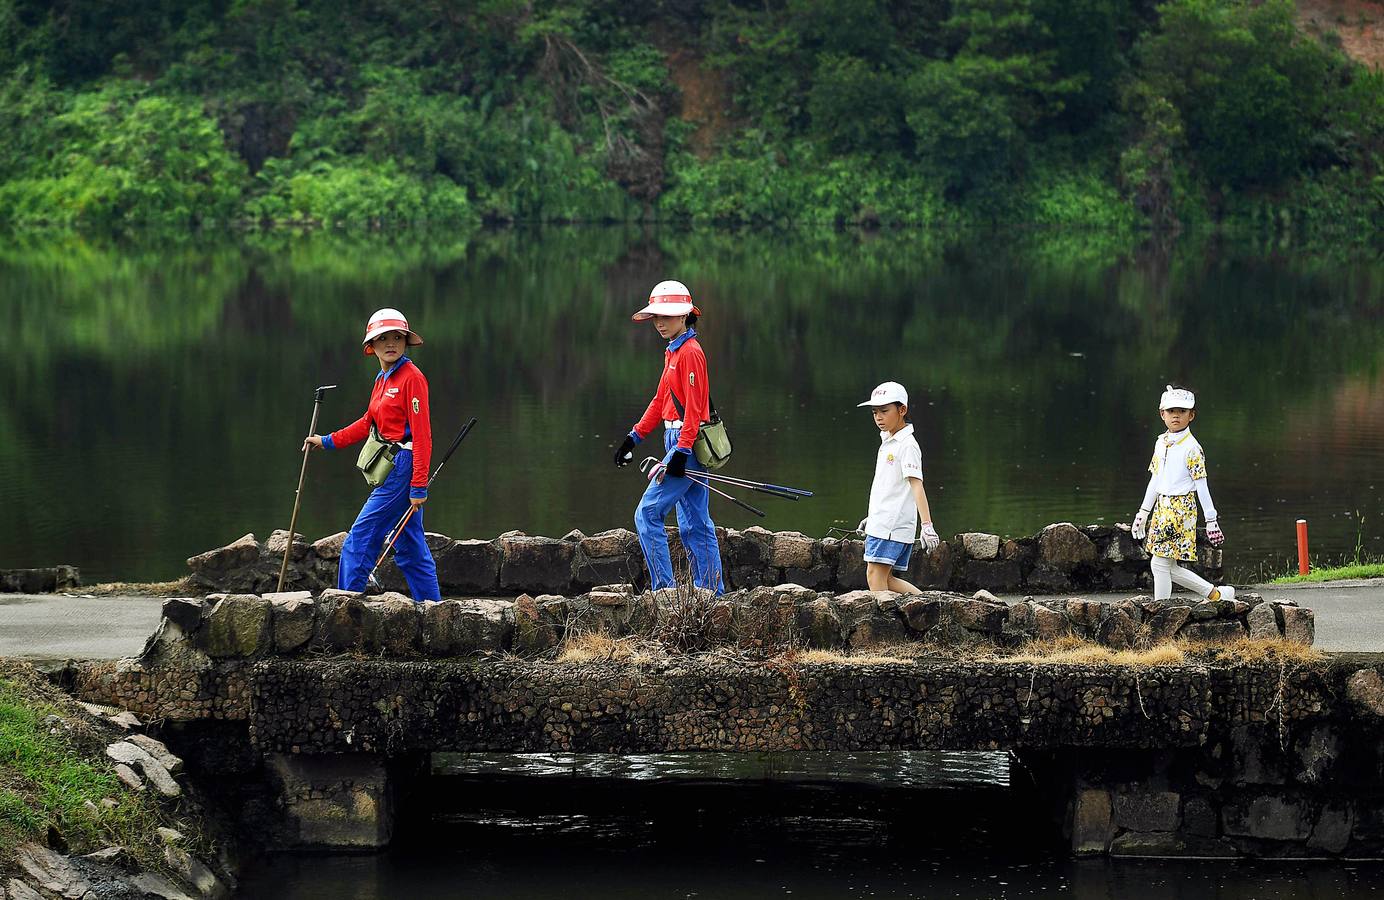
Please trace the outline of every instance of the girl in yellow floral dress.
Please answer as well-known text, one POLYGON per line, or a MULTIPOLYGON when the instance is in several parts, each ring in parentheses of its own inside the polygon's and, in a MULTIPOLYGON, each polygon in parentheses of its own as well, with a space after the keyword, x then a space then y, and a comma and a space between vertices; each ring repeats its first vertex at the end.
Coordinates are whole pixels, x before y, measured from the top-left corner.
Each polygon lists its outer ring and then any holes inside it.
POLYGON ((1217 548, 1225 541, 1208 487, 1204 450, 1188 428, 1195 417, 1195 397, 1191 391, 1169 384, 1160 400, 1160 414, 1168 430, 1157 439, 1149 469, 1151 477, 1140 509, 1134 520, 1131 534, 1137 539, 1144 539, 1151 558, 1155 600, 1170 599, 1173 582, 1208 599, 1233 599, 1236 591, 1230 586, 1215 586, 1178 563, 1197 560, 1197 536, 1198 498, 1206 515, 1208 541, 1217 548))

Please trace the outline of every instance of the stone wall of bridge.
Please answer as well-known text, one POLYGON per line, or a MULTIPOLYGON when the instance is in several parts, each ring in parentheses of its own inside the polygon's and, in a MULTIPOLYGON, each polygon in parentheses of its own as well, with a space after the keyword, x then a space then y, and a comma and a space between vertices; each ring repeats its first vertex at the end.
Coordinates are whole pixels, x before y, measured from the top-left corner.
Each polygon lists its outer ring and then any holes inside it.
MULTIPOLYGON (((1033 535, 1014 538, 979 532, 959 534, 930 553, 915 552, 907 580, 924 589, 1042 594, 1112 590, 1148 590, 1151 586, 1147 553, 1126 531, 1114 526, 1057 523, 1033 535)), ((636 534, 621 528, 588 536, 575 530, 557 539, 511 531, 492 540, 457 540, 441 534, 428 534, 444 596, 515 596, 521 593, 573 595, 603 584, 626 583, 642 588, 648 580, 636 534)), ((844 592, 866 587, 862 540, 817 539, 797 532, 773 532, 753 527, 742 530, 717 528, 727 589, 794 583, 816 590, 844 592)), ((285 587, 315 591, 334 586, 344 532, 311 542, 299 539, 288 549, 288 532, 279 530, 262 543, 252 534, 187 560, 193 581, 208 591, 260 593, 276 589, 284 551, 289 549, 290 565, 285 587)), ((1201 563, 1193 568, 1218 583, 1222 574, 1222 553, 1203 541, 1198 550, 1201 563)), ((390 590, 406 590, 402 576, 392 562, 381 569, 382 583, 390 590)), ((674 529, 668 529, 674 561, 684 558, 674 529)))

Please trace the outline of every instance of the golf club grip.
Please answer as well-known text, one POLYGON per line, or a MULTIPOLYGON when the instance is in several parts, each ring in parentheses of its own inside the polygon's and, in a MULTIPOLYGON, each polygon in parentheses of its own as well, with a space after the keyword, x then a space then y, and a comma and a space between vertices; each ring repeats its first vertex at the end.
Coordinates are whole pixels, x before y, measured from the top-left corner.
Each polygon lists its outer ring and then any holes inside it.
POLYGON ((439 462, 428 482, 429 487, 435 479, 442 468, 456 450, 478 420, 473 416, 461 429, 439 462))

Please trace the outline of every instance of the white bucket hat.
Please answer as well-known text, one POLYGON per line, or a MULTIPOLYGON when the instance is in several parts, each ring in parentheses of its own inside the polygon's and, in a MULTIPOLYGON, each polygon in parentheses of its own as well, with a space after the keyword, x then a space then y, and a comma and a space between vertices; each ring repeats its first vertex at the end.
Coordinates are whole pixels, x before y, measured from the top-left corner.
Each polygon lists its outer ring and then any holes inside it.
POLYGON ((856 405, 860 407, 868 407, 881 406, 896 402, 908 406, 908 395, 906 389, 900 384, 896 382, 886 382, 879 385, 873 390, 870 399, 856 405))
POLYGON ((632 321, 643 321, 655 316, 684 316, 690 313, 701 314, 699 309, 693 305, 689 289, 681 282, 669 280, 658 283, 651 292, 646 306, 632 315, 632 321))
POLYGON ((406 333, 406 346, 417 346, 423 344, 423 339, 411 330, 407 320, 401 312, 392 308, 382 308, 373 313, 368 322, 363 341, 363 347, 365 355, 374 355, 372 341, 382 335, 392 331, 400 331, 406 333))
POLYGON ((1191 391, 1180 388, 1175 388, 1171 385, 1167 385, 1165 390, 1160 399, 1160 411, 1173 408, 1195 409, 1195 396, 1191 391))

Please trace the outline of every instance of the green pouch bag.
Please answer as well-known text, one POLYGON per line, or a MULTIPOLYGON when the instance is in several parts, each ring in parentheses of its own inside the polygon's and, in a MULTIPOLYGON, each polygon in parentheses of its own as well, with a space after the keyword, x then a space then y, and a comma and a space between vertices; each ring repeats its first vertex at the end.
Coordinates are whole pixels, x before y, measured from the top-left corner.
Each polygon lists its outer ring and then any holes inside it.
MULTIPOLYGON (((710 410, 710 421, 701 424, 693 445, 693 453, 699 462, 709 470, 719 469, 727 463, 731 455, 732 449, 726 426, 715 407, 714 400, 708 395, 710 410)), ((684 407, 675 394, 672 394, 673 402, 680 416, 685 416, 684 407)))
POLYGON ((392 471, 398 447, 395 443, 387 441, 380 436, 374 424, 372 423, 369 434, 358 455, 356 464, 367 483, 373 488, 381 486, 392 471))

